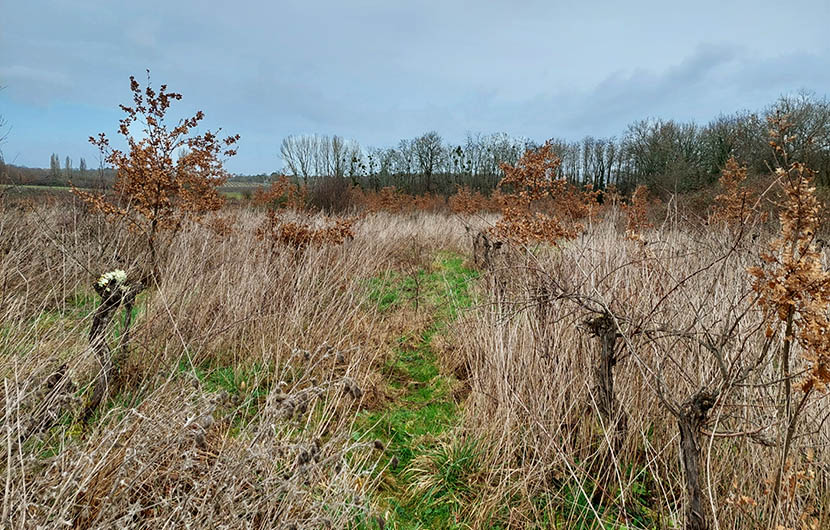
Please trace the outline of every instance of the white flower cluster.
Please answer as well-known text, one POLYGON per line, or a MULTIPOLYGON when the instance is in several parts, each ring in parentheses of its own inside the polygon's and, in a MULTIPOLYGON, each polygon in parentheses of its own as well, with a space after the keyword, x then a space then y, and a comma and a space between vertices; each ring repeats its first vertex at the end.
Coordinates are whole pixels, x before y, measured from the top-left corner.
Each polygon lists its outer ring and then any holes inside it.
POLYGON ((112 271, 105 273, 98 279, 97 284, 100 287, 105 288, 107 292, 113 284, 123 289, 125 286, 127 278, 126 271, 119 269, 117 269, 112 271))

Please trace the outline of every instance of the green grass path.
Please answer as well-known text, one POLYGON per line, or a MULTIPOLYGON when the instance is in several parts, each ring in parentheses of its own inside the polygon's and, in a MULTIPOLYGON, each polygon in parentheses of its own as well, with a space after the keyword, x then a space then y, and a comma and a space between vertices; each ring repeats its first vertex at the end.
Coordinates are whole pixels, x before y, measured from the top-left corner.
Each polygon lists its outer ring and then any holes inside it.
POLYGON ((381 440, 386 446, 386 457, 389 464, 379 495, 380 504, 387 507, 386 528, 412 529, 421 528, 453 528, 453 463, 442 457, 441 435, 454 427, 459 420, 458 407, 452 395, 455 379, 449 375, 442 374, 432 344, 434 337, 445 332, 448 324, 458 316, 458 311, 472 304, 468 284, 477 277, 476 271, 465 268, 463 257, 443 251, 437 255, 431 269, 418 271, 417 276, 394 276, 374 289, 371 297, 382 311, 394 311, 407 306, 414 307, 417 292, 419 312, 427 313, 429 322, 423 331, 414 330, 398 338, 393 359, 385 367, 390 394, 398 396, 382 410, 364 413, 357 422, 360 435, 381 440), (422 466, 412 465, 420 458, 436 465, 420 473, 422 466), (414 487, 415 481, 422 481, 418 487, 414 487), (433 475, 424 482, 425 475, 433 475))

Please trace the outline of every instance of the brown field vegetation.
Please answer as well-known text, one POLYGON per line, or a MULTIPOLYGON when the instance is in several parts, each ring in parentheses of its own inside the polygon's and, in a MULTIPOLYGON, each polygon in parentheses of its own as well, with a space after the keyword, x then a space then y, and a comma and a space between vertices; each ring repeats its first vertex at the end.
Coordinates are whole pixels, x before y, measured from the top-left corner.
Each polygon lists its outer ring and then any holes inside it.
MULTIPOLYGON (((160 270, 158 288, 139 294, 129 343, 107 397, 87 421, 82 421, 93 383, 103 368, 87 337, 98 299, 92 288, 102 270, 129 269, 146 257, 146 240, 116 235, 120 227, 69 202, 38 206, 5 202, 2 221, 2 291, 4 519, 16 527, 72 525, 78 527, 146 526, 343 527, 390 513, 376 494, 388 487, 389 461, 354 421, 391 399, 383 374, 402 324, 370 303, 368 280, 424 267, 435 253, 451 251, 473 262, 472 237, 496 219, 490 214, 372 212, 350 220, 291 211, 280 214, 290 226, 326 227, 349 222, 350 238, 312 238, 302 244, 279 237, 263 240, 270 214, 256 208, 228 208, 175 234, 160 270)), ((771 520, 787 528, 820 528, 828 523, 826 392, 822 383, 824 356, 799 334, 810 312, 792 304, 793 330, 762 302, 749 270, 775 271, 776 261, 758 255, 778 235, 757 216, 696 227, 674 214, 642 224, 642 207, 632 219, 629 210, 606 208, 569 239, 560 238, 555 246, 509 242, 494 251, 472 290, 475 304, 454 322, 436 350, 439 370, 456 380, 459 417, 410 467, 413 495, 425 495, 452 462, 436 459, 439 448, 453 454, 475 442, 474 464, 465 469, 463 495, 452 516, 474 528, 531 526, 669 528, 685 524, 688 499, 680 426, 684 411, 703 395, 711 398, 691 427, 697 454, 702 519, 721 528, 766 527, 771 520), (790 349, 789 366, 782 372, 783 345, 790 349)), ((821 270, 822 255, 801 244, 811 271, 821 270)), ((780 253, 783 244, 773 242, 768 255, 780 253)), ((119 317, 112 324, 117 349, 119 317)))
POLYGON ((0 462, 3 496, 0 524, 9 528, 558 528, 817 529, 830 527, 830 402, 830 288, 822 212, 812 169, 795 160, 786 116, 770 122, 776 159, 773 174, 749 176, 739 160, 729 159, 711 201, 689 207, 678 196, 661 203, 642 185, 625 198, 610 188, 598 191, 556 177, 562 161, 547 144, 502 167, 504 177, 491 196, 461 186, 453 196, 411 195, 387 186, 373 191, 333 181, 314 189, 282 177, 247 201, 225 204, 216 190, 237 137, 188 136, 202 113, 168 131, 161 118, 175 93, 142 91, 133 80, 134 102, 121 129, 130 150, 112 151, 103 135, 92 139, 119 169, 113 192, 94 195, 86 191, 41 202, 0 194, 0 462), (142 141, 131 140, 129 123, 144 113, 150 131, 142 141), (191 149, 173 162, 176 143, 191 149))

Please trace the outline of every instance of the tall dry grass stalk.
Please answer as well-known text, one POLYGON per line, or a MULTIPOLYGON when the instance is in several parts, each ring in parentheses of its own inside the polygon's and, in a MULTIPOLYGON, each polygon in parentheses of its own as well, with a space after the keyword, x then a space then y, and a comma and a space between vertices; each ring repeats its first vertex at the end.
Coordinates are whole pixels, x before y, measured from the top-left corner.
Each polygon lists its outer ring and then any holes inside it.
POLYGON ((0 218, 0 361, 2 380, 2 465, 2 527, 157 528, 339 528, 372 514, 369 494, 379 476, 377 448, 352 427, 356 412, 370 405, 377 370, 390 350, 390 326, 367 300, 367 279, 383 276, 403 246, 415 238, 430 249, 460 246, 464 230, 438 215, 394 216, 382 213, 369 216, 355 226, 355 239, 338 246, 312 245, 302 249, 266 245, 255 236, 263 213, 244 210, 226 213, 219 236, 210 223, 188 226, 172 240, 168 260, 160 266, 158 287, 138 297, 130 347, 117 382, 110 382, 106 399, 86 426, 78 418, 101 367, 86 338, 97 301, 91 286, 101 272, 117 268, 132 272, 143 253, 140 240, 112 236, 116 228, 87 213, 77 204, 21 208, 5 203, 0 218))
MULTIPOLYGON (((613 214, 577 238, 554 249, 539 247, 512 250, 480 285, 477 308, 456 323, 454 356, 460 356, 472 390, 465 404, 465 435, 483 439, 485 465, 469 513, 477 528, 499 523, 516 529, 542 522, 563 527, 696 528, 817 528, 830 527, 830 455, 821 449, 830 441, 827 392, 813 394, 804 407, 785 473, 781 507, 772 500, 781 456, 779 401, 781 374, 776 348, 781 346, 767 335, 768 314, 759 306, 748 269, 759 264, 759 245, 772 236, 753 226, 739 233, 726 227, 695 229, 670 217, 658 228, 641 230, 636 241, 625 237, 613 214), (611 414, 596 370, 605 350, 598 329, 599 318, 612 320, 613 398, 618 406, 611 414), (695 481, 701 495, 692 503, 695 481)), ((793 355, 789 369, 794 375, 809 368, 808 359, 793 355)))

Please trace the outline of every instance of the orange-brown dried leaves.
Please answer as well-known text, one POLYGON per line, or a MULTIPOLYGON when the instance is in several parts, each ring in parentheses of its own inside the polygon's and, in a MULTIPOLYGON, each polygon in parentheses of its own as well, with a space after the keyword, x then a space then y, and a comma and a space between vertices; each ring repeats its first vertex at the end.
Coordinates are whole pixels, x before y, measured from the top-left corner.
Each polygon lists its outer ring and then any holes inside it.
POLYGON ((271 185, 267 191, 257 190, 254 199, 255 204, 268 208, 265 221, 257 230, 257 238, 278 245, 291 247, 297 250, 301 250, 313 245, 339 245, 354 238, 353 225, 358 221, 358 217, 339 219, 322 227, 315 227, 310 224, 286 219, 285 211, 290 210, 299 212, 307 208, 309 195, 307 187, 293 183, 286 175, 281 175, 271 185))
POLYGON ((219 209, 225 200, 217 190, 229 177, 223 166, 223 159, 236 154, 235 145, 239 138, 238 134, 222 139, 210 131, 194 136, 190 133, 204 117, 201 111, 170 128, 165 124, 165 116, 173 100, 181 100, 181 94, 168 91, 165 84, 157 92, 148 85, 143 91, 135 78, 130 77, 134 106, 119 105, 126 116, 120 120, 119 129, 129 148, 125 151, 112 148, 105 133, 88 139, 101 150, 105 161, 116 170, 115 195, 117 200, 114 204, 102 196, 74 190, 77 195, 94 209, 110 216, 125 219, 132 228, 147 234, 151 239, 161 230, 178 230, 186 218, 198 219, 205 213, 219 209), (134 124, 144 125, 138 140, 130 130, 134 124), (180 156, 175 156, 178 150, 184 150, 180 156))
POLYGON ((719 181, 722 191, 715 199, 715 207, 713 213, 713 221, 721 222, 731 226, 739 226, 748 223, 755 212, 754 204, 755 200, 750 190, 744 185, 747 175, 747 167, 739 165, 735 157, 730 157, 722 171, 719 181))
POLYGON ((483 212, 500 212, 506 205, 504 194, 498 189, 493 190, 490 196, 488 197, 478 191, 473 191, 467 186, 459 186, 456 193, 448 198, 448 204, 452 212, 460 214, 473 214, 483 212))
POLYGON ((264 206, 273 210, 288 209, 299 211, 303 210, 308 203, 308 190, 306 186, 295 184, 285 175, 280 175, 271 185, 267 190, 256 190, 254 197, 254 203, 260 206, 264 206))
POLYGON ((564 180, 555 178, 561 161, 554 153, 550 142, 535 150, 527 150, 514 167, 503 163, 501 167, 505 175, 499 184, 502 217, 491 230, 498 237, 509 239, 519 243, 542 242, 556 243, 561 240, 575 238, 583 229, 580 220, 592 214, 595 209, 597 194, 589 189, 585 192, 580 192, 564 180))
POLYGON ((383 187, 379 192, 370 191, 365 194, 366 208, 371 212, 385 211, 392 213, 398 213, 410 207, 413 199, 411 195, 396 190, 394 186, 383 187))
MULTIPOLYGON (((821 206, 816 196, 813 184, 814 172, 800 163, 794 162, 775 169, 786 200, 779 206, 780 236, 772 241, 761 255, 763 266, 750 268, 749 272, 753 277, 753 287, 760 296, 759 304, 774 315, 780 323, 792 318, 795 332, 793 337, 803 348, 803 356, 809 364, 809 372, 801 386, 806 391, 814 387, 823 387, 830 382, 830 283, 830 272, 824 269, 821 256, 814 243, 820 220, 821 206)), ((787 141, 786 127, 775 123, 778 134, 773 134, 773 147, 786 158, 786 147, 778 143, 787 141)))
POLYGON ((411 209, 418 211, 435 212, 445 210, 447 203, 445 199, 441 195, 430 193, 424 193, 424 194, 413 196, 411 204, 411 209))
POLYGON ((628 238, 634 240, 641 240, 641 234, 644 230, 654 227, 648 219, 648 188, 644 185, 638 185, 627 204, 623 204, 623 208, 627 215, 626 232, 628 238))
POLYGON ((472 214, 486 210, 488 206, 488 200, 484 195, 477 191, 473 191, 467 186, 461 187, 459 186, 456 193, 447 200, 450 208, 454 213, 465 214, 472 214))
POLYGON ((354 238, 354 224, 358 221, 358 217, 335 219, 333 223, 323 227, 317 228, 305 223, 284 220, 278 212, 268 211, 265 223, 257 230, 257 235, 260 239, 267 240, 280 245, 286 245, 298 250, 311 246, 334 245, 340 245, 354 238))

